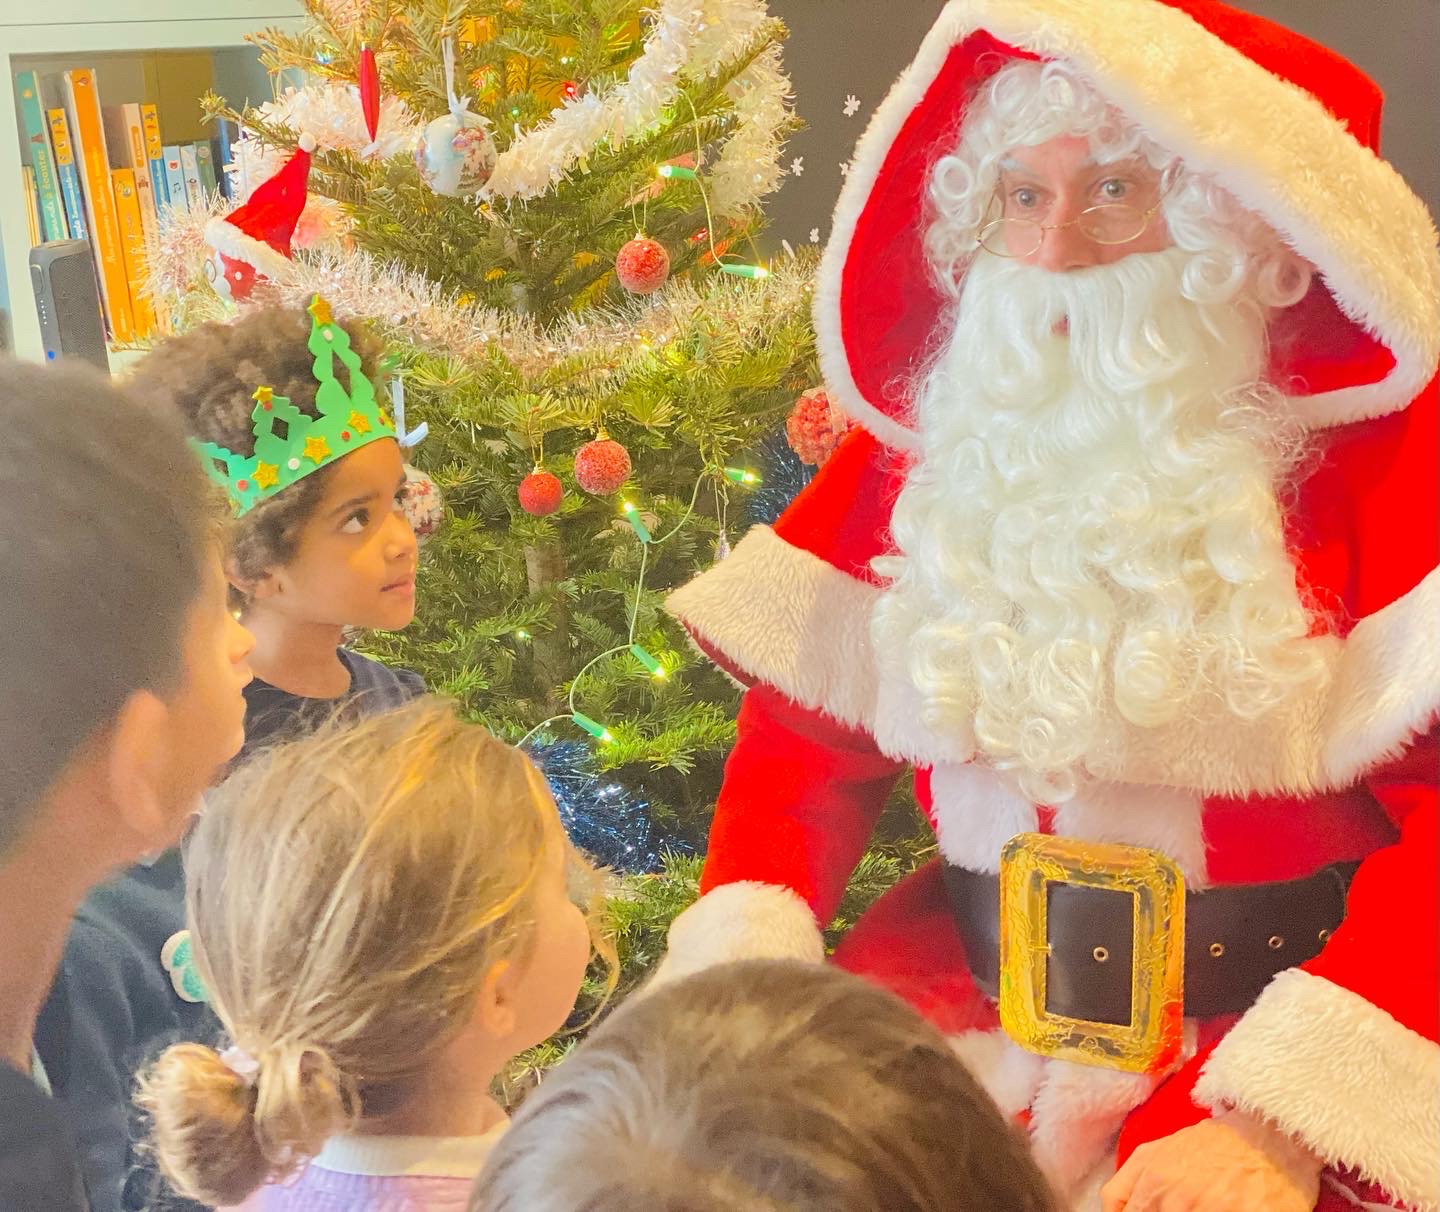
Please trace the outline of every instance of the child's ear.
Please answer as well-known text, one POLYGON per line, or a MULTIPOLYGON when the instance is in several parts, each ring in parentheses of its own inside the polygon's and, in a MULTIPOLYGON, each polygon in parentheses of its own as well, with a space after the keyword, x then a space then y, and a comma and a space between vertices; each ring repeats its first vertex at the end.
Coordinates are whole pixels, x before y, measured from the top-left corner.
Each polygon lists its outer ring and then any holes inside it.
POLYGON ((493 965, 486 973, 477 997, 475 1016, 491 1039, 501 1040, 512 1037, 518 1025, 514 1000, 514 987, 517 975, 516 967, 508 961, 502 960, 493 965))
POLYGON ((127 698, 110 729, 104 771, 109 798, 119 819, 129 831, 148 844, 163 832, 170 816, 166 804, 169 749, 169 709, 159 697, 148 691, 137 691, 127 698))

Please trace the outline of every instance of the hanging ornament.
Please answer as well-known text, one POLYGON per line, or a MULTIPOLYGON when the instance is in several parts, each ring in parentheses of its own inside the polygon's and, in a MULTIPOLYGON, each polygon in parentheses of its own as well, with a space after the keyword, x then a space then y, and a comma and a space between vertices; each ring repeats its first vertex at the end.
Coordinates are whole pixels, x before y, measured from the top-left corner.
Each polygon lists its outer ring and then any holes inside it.
POLYGON ((258 185, 246 201, 225 215, 212 217, 205 225, 204 237, 211 250, 204 271, 218 295, 235 302, 248 298, 258 280, 268 279, 283 281, 291 272, 292 242, 308 197, 308 179, 316 140, 307 132, 301 134, 294 152, 272 177, 258 185))
POLYGON ((629 454, 621 444, 609 438, 602 428, 594 440, 581 447, 576 453, 574 461, 575 480, 585 492, 598 496, 607 496, 617 491, 629 477, 632 465, 629 454))
POLYGON ((621 247, 616 258, 616 276, 622 287, 632 294, 645 295, 654 292, 664 285, 668 278, 670 269, 669 253, 661 243, 647 237, 638 235, 621 247))
POLYGON ((438 488, 430 477, 419 469, 407 464, 405 470, 407 483, 404 501, 404 510, 418 541, 422 545, 437 532, 444 518, 443 500, 438 488))
POLYGON ((785 428, 788 444, 803 463, 819 467, 828 459, 853 424, 832 402, 823 387, 816 387, 800 395, 787 420, 785 428))
POLYGON ((561 90, 563 97, 568 101, 574 101, 580 94, 579 86, 575 80, 567 80, 562 85, 561 90))
POLYGON ((380 83, 375 53, 368 43, 362 43, 359 56, 358 73, 359 97, 368 135, 373 145, 378 132, 380 108, 380 83))
POLYGON ((541 517, 552 515, 562 506, 563 488, 561 481, 553 474, 538 466, 521 481, 517 489, 517 495, 522 509, 532 516, 541 517))
POLYGON ((415 147, 414 161, 422 180, 437 194, 450 197, 474 195, 486 184, 495 168, 498 152, 488 130, 488 119, 468 111, 469 98, 459 99, 454 90, 454 50, 451 38, 446 36, 443 50, 445 77, 450 111, 428 123, 415 147))
POLYGON ((715 561, 718 562, 725 560, 731 553, 731 545, 726 531, 722 529, 719 534, 714 553, 715 561))

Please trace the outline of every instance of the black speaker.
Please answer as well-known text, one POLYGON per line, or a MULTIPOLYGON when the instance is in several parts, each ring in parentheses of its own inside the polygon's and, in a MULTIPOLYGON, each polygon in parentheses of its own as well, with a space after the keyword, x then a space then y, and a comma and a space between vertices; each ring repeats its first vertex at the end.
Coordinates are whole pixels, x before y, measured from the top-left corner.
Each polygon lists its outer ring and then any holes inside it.
POLYGON ((31 250, 30 269, 45 352, 47 360, 77 359, 87 361, 108 373, 109 368, 101 303, 92 251, 87 240, 67 240, 43 243, 31 250))

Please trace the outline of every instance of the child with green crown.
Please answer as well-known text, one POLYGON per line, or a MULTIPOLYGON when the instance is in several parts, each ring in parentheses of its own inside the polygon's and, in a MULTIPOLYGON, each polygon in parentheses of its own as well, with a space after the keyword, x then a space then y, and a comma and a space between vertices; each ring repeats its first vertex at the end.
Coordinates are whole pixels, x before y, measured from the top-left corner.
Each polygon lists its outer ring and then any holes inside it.
MULTIPOLYGON (((417 542, 404 510, 405 470, 393 423, 375 397, 375 347, 358 328, 337 321, 319 297, 306 309, 253 309, 232 324, 206 324, 165 342, 138 364, 131 390, 175 406, 188 423, 198 458, 228 497, 234 518, 225 543, 231 606, 257 640, 249 661, 256 677, 246 689, 245 757, 270 744, 306 734, 333 716, 355 718, 398 707, 425 691, 418 674, 389 668, 342 646, 347 629, 396 630, 414 617, 417 542)), ((151 1207, 161 1192, 154 1167, 136 1158, 133 1144, 142 1128, 128 1112, 134 1072, 168 1043, 209 1040, 219 1028, 188 970, 180 854, 175 849, 95 890, 76 919, 60 974, 36 1038, 41 1054, 65 1058, 56 1091, 71 1107, 97 1212, 151 1207)))

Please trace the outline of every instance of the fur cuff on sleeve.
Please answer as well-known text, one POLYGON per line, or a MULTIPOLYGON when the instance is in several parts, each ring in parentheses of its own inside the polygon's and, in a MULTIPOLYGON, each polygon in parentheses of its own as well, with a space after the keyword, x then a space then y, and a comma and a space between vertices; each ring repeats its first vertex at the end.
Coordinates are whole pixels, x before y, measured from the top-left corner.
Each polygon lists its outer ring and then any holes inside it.
POLYGON ((1440 1045, 1415 1033, 1360 996, 1332 982, 1295 968, 1276 977, 1251 1009, 1215 1048, 1194 1090, 1195 1101, 1215 1109, 1230 1107, 1264 1117, 1295 1137, 1331 1165, 1351 1168, 1417 1212, 1440 1210, 1440 1045))
POLYGON ((670 927, 668 952, 651 985, 678 979, 718 964, 747 959, 795 959, 818 963, 824 959, 823 939, 810 908, 794 891, 778 885, 744 881, 716 887, 677 917, 670 927))

